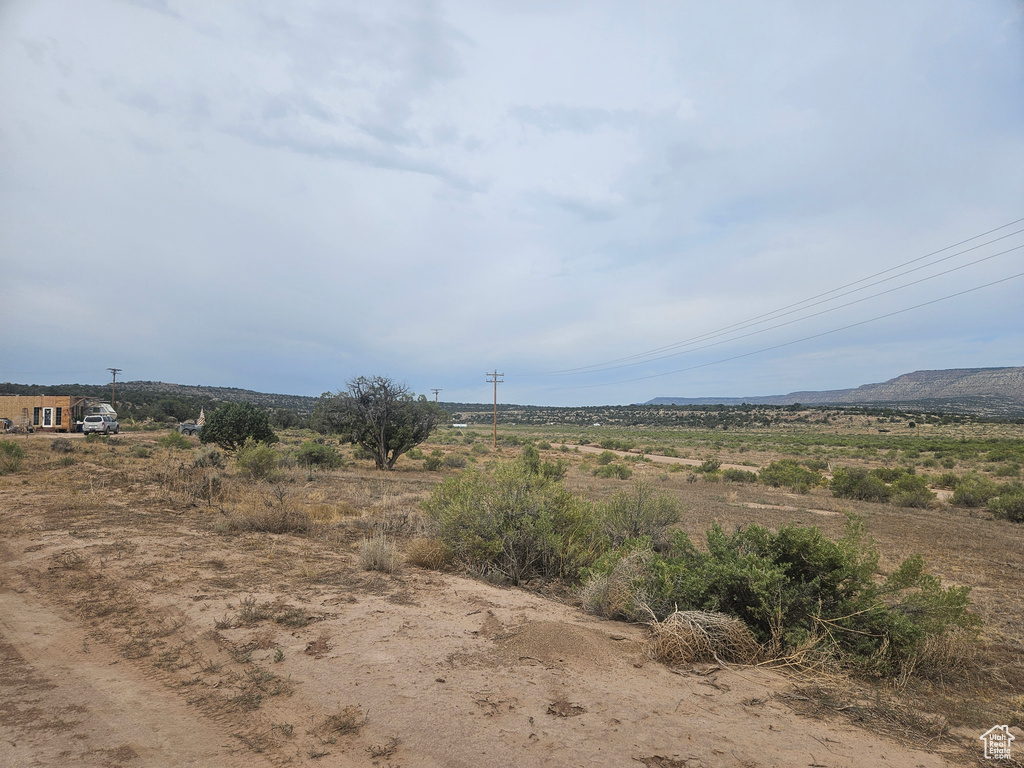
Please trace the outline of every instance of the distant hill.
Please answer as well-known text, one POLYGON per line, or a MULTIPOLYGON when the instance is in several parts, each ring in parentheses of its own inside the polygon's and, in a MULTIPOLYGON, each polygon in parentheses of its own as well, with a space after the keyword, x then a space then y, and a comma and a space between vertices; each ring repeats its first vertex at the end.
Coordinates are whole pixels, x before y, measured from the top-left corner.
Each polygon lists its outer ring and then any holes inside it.
POLYGON ((783 395, 736 398, 697 398, 661 397, 650 400, 644 405, 692 405, 715 404, 789 405, 797 403, 808 405, 864 405, 894 407, 957 413, 969 413, 987 416, 1009 417, 1024 415, 1024 367, 1004 367, 1000 368, 951 369, 908 373, 881 383, 868 384, 852 389, 821 391, 799 391, 783 395))
POLYGON ((120 392, 146 392, 180 396, 205 398, 218 402, 249 402, 264 408, 285 409, 293 410, 301 416, 310 416, 319 398, 306 396, 265 393, 235 388, 198 385, 186 385, 149 381, 126 381, 117 385, 120 392))

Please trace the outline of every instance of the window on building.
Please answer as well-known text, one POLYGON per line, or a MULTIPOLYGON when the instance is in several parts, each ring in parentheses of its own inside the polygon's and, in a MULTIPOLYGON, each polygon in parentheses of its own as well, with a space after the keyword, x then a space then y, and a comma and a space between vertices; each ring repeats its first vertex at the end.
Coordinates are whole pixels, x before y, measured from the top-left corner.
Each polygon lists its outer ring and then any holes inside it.
POLYGON ((62 415, 63 407, 56 407, 55 426, 62 426, 62 415))
POLYGON ((40 422, 40 418, 41 408, 36 406, 33 410, 33 422, 32 422, 34 426, 39 426, 40 422))

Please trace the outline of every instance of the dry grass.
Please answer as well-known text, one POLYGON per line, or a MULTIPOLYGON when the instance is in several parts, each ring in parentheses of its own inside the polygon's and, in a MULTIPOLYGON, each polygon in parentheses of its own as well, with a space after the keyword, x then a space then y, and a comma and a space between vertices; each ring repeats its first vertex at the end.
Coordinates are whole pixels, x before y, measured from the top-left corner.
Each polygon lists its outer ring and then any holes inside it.
POLYGON ((377 533, 369 537, 364 538, 360 543, 359 564, 363 570, 370 570, 388 573, 394 573, 400 569, 401 563, 401 558, 394 543, 388 539, 383 533, 377 533))
POLYGON ((676 666, 700 662, 751 664, 756 662, 762 654, 761 647, 745 624, 736 618, 719 613, 699 611, 676 611, 662 621, 650 621, 649 651, 652 657, 669 665, 676 666))
POLYGON ((419 538, 414 540, 406 547, 406 561, 415 566, 431 570, 440 570, 451 564, 451 554, 447 547, 439 539, 429 538, 419 538))
POLYGON ((589 577, 580 590, 579 595, 583 607, 587 612, 608 618, 632 621, 645 621, 654 617, 647 605, 647 597, 643 592, 638 590, 637 581, 644 573, 650 552, 639 550, 631 553, 620 560, 609 575, 594 574, 589 577))

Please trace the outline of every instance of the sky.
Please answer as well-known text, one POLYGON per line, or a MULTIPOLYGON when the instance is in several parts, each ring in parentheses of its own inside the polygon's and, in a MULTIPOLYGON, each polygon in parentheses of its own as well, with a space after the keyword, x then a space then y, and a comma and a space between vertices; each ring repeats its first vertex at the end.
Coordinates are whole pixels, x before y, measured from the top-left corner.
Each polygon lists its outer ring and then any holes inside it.
POLYGON ((846 2, 475 0, 464 2, 229 2, 150 0, 0 0, 0 383, 106 383, 114 366, 120 380, 162 381, 314 396, 341 389, 356 375, 385 375, 447 402, 490 402, 489 372, 498 372, 501 402, 544 405, 640 403, 654 397, 739 397, 852 387, 916 370, 1023 365, 1024 339, 1024 4, 1019 0, 846 2))

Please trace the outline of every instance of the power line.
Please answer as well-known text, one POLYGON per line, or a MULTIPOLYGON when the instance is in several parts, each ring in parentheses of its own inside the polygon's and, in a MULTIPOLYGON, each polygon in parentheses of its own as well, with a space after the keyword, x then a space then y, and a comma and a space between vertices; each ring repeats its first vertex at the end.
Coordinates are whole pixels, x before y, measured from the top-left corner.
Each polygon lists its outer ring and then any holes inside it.
MULTIPOLYGON (((645 357, 707 339, 719 336, 733 330, 739 330, 768 321, 774 317, 792 313, 785 310, 798 311, 853 293, 872 286, 865 286, 828 300, 823 298, 926 259, 1024 221, 1023 217, 1008 223, 932 252, 915 258, 860 279, 768 312, 685 340, 624 357, 583 366, 551 372, 545 375, 562 375, 595 369, 645 357), (814 304, 809 304, 817 299, 824 299, 814 304)), ((1020 233, 1024 230, 1019 230, 933 262, 938 263, 1020 233)), ((924 265, 871 285, 876 285, 904 275, 928 265, 924 265)))
POLYGON ((631 383, 687 372, 724 363, 778 349, 832 334, 898 315, 933 304, 970 293, 1024 276, 1024 271, 1010 276, 909 307, 887 313, 861 321, 787 342, 718 360, 681 369, 624 380, 597 384, 558 388, 560 390, 585 389, 631 383))
MULTIPOLYGON (((720 341, 693 348, 654 357, 646 357, 642 360, 580 371, 576 371, 572 375, 601 372, 634 366, 704 350, 763 333, 826 314, 922 283, 927 281, 980 263, 1024 247, 1020 245, 976 260, 908 283, 817 312, 744 334, 739 335, 720 341)), ((709 335, 713 339, 723 334, 709 335)))

